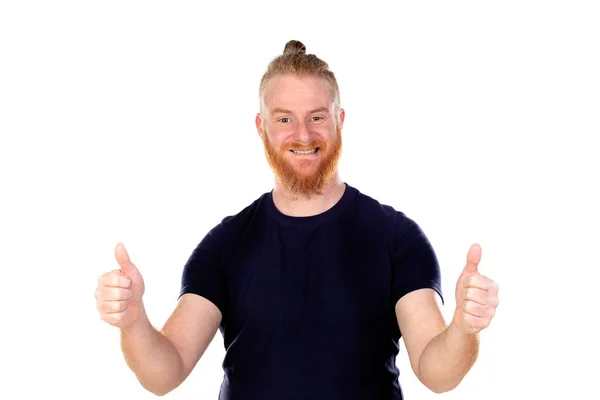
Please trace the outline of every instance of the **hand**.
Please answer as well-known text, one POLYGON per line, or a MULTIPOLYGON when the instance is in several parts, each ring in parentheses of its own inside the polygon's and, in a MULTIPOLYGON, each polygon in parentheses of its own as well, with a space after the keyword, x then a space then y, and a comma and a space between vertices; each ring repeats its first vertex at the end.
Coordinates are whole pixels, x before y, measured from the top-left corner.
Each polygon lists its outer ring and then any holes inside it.
POLYGON ((498 285, 492 280, 480 274, 478 270, 478 265, 481 258, 481 247, 475 243, 470 249, 467 255, 467 263, 457 282, 456 290, 455 294, 456 298, 456 310, 454 315, 453 322, 459 327, 462 332, 469 334, 474 334, 489 326, 499 303, 498 296, 498 285))
POLYGON ((131 261, 123 244, 119 243, 115 249, 115 259, 121 268, 106 273, 99 277, 95 295, 97 302, 97 308, 100 313, 101 319, 110 324, 117 327, 124 328, 132 325, 139 317, 142 304, 142 298, 145 288, 143 279, 139 271, 131 261))

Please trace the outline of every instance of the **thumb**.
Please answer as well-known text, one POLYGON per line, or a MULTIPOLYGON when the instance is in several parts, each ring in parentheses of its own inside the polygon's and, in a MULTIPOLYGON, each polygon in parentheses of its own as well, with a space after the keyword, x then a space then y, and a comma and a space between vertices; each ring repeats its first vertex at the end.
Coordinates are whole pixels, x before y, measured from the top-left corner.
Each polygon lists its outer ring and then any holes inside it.
POLYGON ((481 248, 479 244, 473 244, 469 250, 467 256, 467 262, 463 272, 469 275, 473 275, 479 273, 478 269, 478 265, 480 261, 481 257, 481 252, 482 252, 481 248))
POLYGON ((115 250, 115 257, 117 262, 121 268, 121 273, 127 274, 133 272, 137 272, 137 269, 130 259, 127 251, 123 243, 117 243, 115 250))

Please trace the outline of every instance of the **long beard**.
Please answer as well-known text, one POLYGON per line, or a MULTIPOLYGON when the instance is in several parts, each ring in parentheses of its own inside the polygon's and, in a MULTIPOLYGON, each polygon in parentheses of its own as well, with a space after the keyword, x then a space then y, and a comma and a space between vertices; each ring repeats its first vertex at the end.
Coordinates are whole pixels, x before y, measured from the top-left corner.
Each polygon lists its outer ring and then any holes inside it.
MULTIPOLYGON (((341 128, 336 128, 336 139, 328 145, 328 144, 320 140, 303 145, 304 148, 312 148, 319 147, 318 151, 321 155, 320 160, 307 160, 293 163, 297 165, 296 167, 285 158, 289 151, 290 145, 286 144, 282 149, 275 149, 270 142, 265 130, 263 129, 264 134, 262 135, 264 148, 266 158, 278 181, 288 195, 296 197, 303 196, 310 198, 314 195, 321 195, 323 189, 330 181, 335 174, 341 154, 342 148, 341 128), (320 163, 316 167, 312 165, 316 162, 320 163)), ((296 148, 293 144, 291 147, 296 148)))

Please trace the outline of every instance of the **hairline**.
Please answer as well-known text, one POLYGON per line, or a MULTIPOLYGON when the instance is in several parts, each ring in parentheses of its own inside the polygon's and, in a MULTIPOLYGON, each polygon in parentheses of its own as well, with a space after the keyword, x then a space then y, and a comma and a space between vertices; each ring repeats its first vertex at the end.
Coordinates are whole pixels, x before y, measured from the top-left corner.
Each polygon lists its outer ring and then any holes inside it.
POLYGON ((330 109, 334 112, 331 114, 337 115, 341 110, 339 94, 333 84, 325 77, 317 74, 299 73, 289 72, 291 73, 278 73, 271 76, 262 83, 260 90, 260 97, 259 101, 260 113, 264 118, 264 113, 268 108, 266 104, 266 89, 268 84, 272 79, 276 77, 287 76, 291 76, 301 78, 311 77, 320 79, 326 82, 330 88, 331 94, 331 104, 330 109))

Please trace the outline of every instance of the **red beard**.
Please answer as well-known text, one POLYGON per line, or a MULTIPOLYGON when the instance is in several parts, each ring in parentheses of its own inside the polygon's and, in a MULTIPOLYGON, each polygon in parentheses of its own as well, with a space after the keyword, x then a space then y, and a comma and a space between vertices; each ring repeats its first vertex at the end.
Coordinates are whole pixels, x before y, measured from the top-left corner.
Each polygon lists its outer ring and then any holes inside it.
POLYGON ((329 145, 322 141, 318 140, 302 146, 304 149, 319 148, 318 152, 320 155, 319 160, 299 160, 294 162, 295 166, 285 158, 291 147, 300 149, 299 145, 291 144, 287 144, 278 150, 274 149, 269 141, 265 129, 262 136, 266 158, 278 181, 290 195, 302 195, 310 198, 313 195, 318 195, 322 194, 322 190, 335 174, 341 154, 342 146, 341 129, 338 128, 335 140, 329 145), (313 166, 314 163, 319 165, 313 166))

